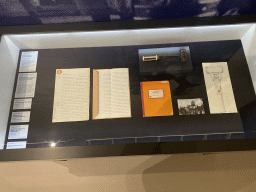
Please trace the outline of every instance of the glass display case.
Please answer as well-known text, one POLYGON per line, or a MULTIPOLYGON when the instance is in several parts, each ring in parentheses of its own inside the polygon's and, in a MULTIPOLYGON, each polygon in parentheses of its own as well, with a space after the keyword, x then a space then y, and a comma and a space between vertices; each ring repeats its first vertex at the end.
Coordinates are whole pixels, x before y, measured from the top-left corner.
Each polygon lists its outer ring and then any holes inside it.
POLYGON ((1 27, 0 58, 1 78, 0 115, 0 156, 2 161, 17 160, 48 159, 82 157, 159 154, 251 150, 255 149, 255 85, 255 47, 256 24, 248 20, 230 24, 228 19, 221 23, 197 24, 190 21, 191 26, 175 21, 179 24, 173 26, 172 20, 161 20, 155 25, 156 20, 143 22, 129 21, 125 22, 91 23, 86 26, 78 25, 54 25, 56 29, 51 26, 36 26, 34 31, 30 25, 19 28, 11 27, 1 27), (118 93, 128 84, 126 95, 119 95, 116 103, 110 102, 118 115, 95 119, 93 113, 96 105, 94 101, 96 93, 101 99, 97 100, 99 111, 104 103, 103 99, 114 98, 115 93, 111 93, 111 97, 107 97, 106 87, 113 87, 113 76, 107 78, 99 75, 99 90, 95 93, 95 71, 103 69, 127 69, 127 74, 120 76, 120 70, 118 82, 125 80, 124 84, 119 84, 115 88, 118 93), (57 90, 60 86, 62 88, 59 95, 59 101, 67 103, 60 106, 62 120, 54 120, 57 97, 57 90), (126 108, 123 103, 128 94, 128 106, 129 115, 124 116, 120 115, 126 108), (73 68, 81 72, 87 68, 86 75, 69 73, 73 68), (65 73, 66 69, 69 82, 61 77, 61 83, 57 83, 58 78, 65 73), (82 115, 89 116, 79 120, 68 120, 82 115), (167 83, 164 87, 159 86, 156 82, 167 83), (146 89, 146 83, 150 83, 150 87, 146 89), (77 98, 77 94, 83 93, 81 97, 77 98), (77 106, 69 104, 78 102, 77 106), (154 111, 147 115, 147 111, 154 111), (74 26, 73 31, 69 26, 74 26), (85 107, 79 107, 86 103, 85 107))

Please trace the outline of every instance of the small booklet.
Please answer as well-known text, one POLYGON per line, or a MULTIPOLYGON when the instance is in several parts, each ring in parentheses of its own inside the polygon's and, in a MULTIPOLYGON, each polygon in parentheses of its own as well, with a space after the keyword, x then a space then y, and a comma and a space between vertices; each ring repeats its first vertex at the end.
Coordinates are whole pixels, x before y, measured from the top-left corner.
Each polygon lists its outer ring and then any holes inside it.
POLYGON ((117 68, 115 69, 105 69, 93 70, 93 119, 97 119, 120 118, 127 118, 131 117, 131 106, 130 97, 129 74, 129 68, 117 68))
POLYGON ((173 109, 169 81, 152 81, 148 82, 142 82, 140 83, 141 89, 142 107, 143 113, 143 117, 162 116, 168 116, 173 115, 173 109))

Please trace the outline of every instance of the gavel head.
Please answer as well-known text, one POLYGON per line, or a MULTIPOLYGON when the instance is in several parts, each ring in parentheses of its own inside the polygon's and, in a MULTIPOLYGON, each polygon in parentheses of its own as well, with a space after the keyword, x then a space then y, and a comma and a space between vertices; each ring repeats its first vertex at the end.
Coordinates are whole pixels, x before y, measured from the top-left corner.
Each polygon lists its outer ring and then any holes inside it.
POLYGON ((181 63, 182 62, 187 62, 187 54, 185 49, 181 49, 180 52, 181 63))

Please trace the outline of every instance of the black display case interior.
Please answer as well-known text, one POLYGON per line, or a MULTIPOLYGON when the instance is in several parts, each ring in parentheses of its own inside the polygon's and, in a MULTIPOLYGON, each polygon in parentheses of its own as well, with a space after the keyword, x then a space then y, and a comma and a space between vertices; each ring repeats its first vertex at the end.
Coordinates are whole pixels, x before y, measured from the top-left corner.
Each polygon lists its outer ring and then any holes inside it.
MULTIPOLYGON (((244 109, 252 106, 256 98, 241 40, 233 40, 229 41, 198 42, 175 44, 167 44, 132 46, 110 47, 97 47, 38 50, 37 73, 37 79, 35 95, 32 102, 31 115, 29 125, 28 138, 21 140, 8 140, 8 135, 9 129, 7 128, 6 142, 25 141, 27 142, 26 148, 49 148, 54 141, 57 147, 83 146, 86 147, 101 147, 102 151, 105 147, 123 148, 125 146, 132 146, 153 143, 158 146, 166 142, 176 145, 179 143, 205 140, 202 142, 210 142, 221 143, 225 140, 239 139, 251 139, 255 137, 255 128, 252 124, 248 123, 248 118, 252 118, 253 112, 248 116, 248 110, 244 109), (90 121, 52 123, 52 119, 55 79, 55 75, 56 69, 67 69, 70 68, 90 68, 92 74, 92 69, 129 68, 132 118, 91 120, 92 102, 92 98, 90 102, 90 121), (141 75, 139 71, 139 49, 175 47, 183 47, 188 46, 190 51, 193 69, 189 72, 177 75, 173 74, 141 75), (207 62, 227 62, 231 81, 238 113, 229 113, 211 114, 209 109, 208 100, 203 72, 202 64, 207 62), (166 80, 170 82, 170 87, 172 99, 174 115, 162 117, 143 117, 142 112, 142 108, 140 86, 140 82, 145 81, 158 81, 160 80, 166 80), (202 98, 204 105, 204 113, 193 115, 180 115, 177 101, 180 99, 193 99, 196 98, 202 98)), ((10 127, 11 113, 18 110, 12 110, 13 106, 13 101, 10 110, 9 121, 8 128, 10 127)), ((90 97, 92 97, 92 75, 91 76, 91 90, 90 97)), ((15 84, 16 85, 19 67, 18 66, 15 84)), ((29 50, 20 50, 21 53, 29 50)), ((17 86, 14 86, 14 93, 17 86)))

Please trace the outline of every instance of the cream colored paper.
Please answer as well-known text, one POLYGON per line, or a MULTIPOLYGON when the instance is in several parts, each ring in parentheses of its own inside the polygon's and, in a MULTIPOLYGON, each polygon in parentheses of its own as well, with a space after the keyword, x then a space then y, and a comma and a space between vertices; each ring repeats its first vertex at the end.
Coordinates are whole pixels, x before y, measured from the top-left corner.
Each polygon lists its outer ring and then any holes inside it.
POLYGON ((207 93, 208 97, 210 112, 211 114, 226 113, 237 113, 237 109, 234 96, 232 87, 229 74, 228 66, 226 62, 218 62, 214 63, 202 63, 204 75, 207 93))
POLYGON ((60 122, 81 121, 85 121, 89 120, 89 113, 90 79, 90 68, 77 68, 73 69, 56 69, 55 88, 54 98, 53 115, 52 122, 60 122))
POLYGON ((97 70, 99 73, 98 80, 99 78, 98 95, 99 99, 98 100, 99 104, 98 105, 98 113, 95 119, 119 118, 131 117, 130 91, 129 82, 129 69, 127 68, 118 68, 116 69, 103 69, 97 70))

